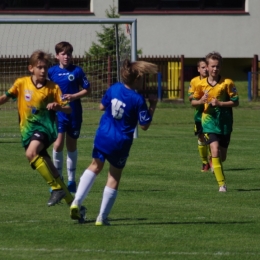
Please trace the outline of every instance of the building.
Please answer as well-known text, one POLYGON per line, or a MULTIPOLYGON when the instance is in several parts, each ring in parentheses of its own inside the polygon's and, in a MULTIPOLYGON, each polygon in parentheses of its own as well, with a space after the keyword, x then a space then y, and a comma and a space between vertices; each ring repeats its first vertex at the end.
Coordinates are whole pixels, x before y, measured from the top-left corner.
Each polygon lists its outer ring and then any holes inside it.
MULTIPOLYGON (((260 54, 260 37, 258 33, 260 18, 259 14, 260 6, 260 0, 138 0, 83 0, 65 1, 58 0, 26 1, 11 1, 1 0, 0 4, 2 8, 0 12, 0 19, 21 19, 33 18, 37 19, 49 17, 51 19, 71 17, 84 18, 104 18, 109 6, 116 6, 121 18, 137 18, 137 46, 142 49, 143 55, 148 56, 162 56, 185 55, 185 69, 190 70, 196 66, 197 59, 212 51, 219 51, 224 58, 224 64, 223 73, 240 82, 247 83, 247 72, 251 69, 253 56, 260 54)), ((59 36, 59 31, 64 31, 75 41, 75 52, 80 55, 96 39, 95 32, 101 25, 94 25, 88 28, 88 42, 79 40, 81 31, 76 31, 68 26, 60 25, 59 29, 52 30, 32 25, 27 25, 26 29, 17 25, 18 31, 12 31, 8 25, 1 24, 0 29, 2 42, 0 47, 1 55, 10 55, 9 50, 16 51, 14 55, 27 54, 26 51, 41 45, 42 41, 40 36, 44 34, 44 39, 53 40, 49 46, 53 46, 57 39, 54 35, 59 36), (14 48, 7 40, 18 43, 24 37, 28 39, 22 46, 14 48), (33 48, 30 44, 33 38, 33 48)))

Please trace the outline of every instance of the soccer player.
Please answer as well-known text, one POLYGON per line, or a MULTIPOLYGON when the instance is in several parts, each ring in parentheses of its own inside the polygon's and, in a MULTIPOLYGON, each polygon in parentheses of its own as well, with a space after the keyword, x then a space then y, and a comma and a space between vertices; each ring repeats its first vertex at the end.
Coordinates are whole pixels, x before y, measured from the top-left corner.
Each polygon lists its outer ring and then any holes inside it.
MULTIPOLYGON (((200 105, 199 105, 195 108, 194 119, 195 123, 194 128, 194 132, 197 137, 198 135, 198 149, 200 157, 202 161, 202 167, 201 172, 204 172, 209 170, 210 169, 210 165, 208 161, 208 155, 209 148, 205 141, 202 129, 201 120, 202 112, 204 108, 204 104, 200 105)), ((198 84, 203 78, 207 77, 207 70, 206 61, 204 57, 197 62, 197 69, 199 73, 199 76, 195 77, 191 80, 190 85, 188 90, 188 94, 190 102, 192 101, 193 96, 195 89, 198 84)))
POLYGON ((52 191, 51 196, 48 202, 48 206, 52 206, 58 203, 64 198, 69 205, 72 203, 73 198, 66 186, 61 179, 58 172, 54 166, 46 149, 57 139, 57 129, 55 119, 55 115, 56 111, 61 111, 65 113, 70 113, 71 109, 67 101, 61 101, 62 94, 59 86, 47 79, 47 74, 49 63, 50 55, 40 50, 33 52, 30 58, 28 68, 32 76, 28 76, 16 79, 13 85, 5 94, 0 97, 0 105, 6 103, 10 98, 17 99, 18 104, 19 122, 21 134, 22 145, 25 149, 26 156, 29 161, 32 168, 37 170, 51 187, 52 191))
POLYGON ((210 146, 212 160, 212 164, 215 176, 219 186, 219 192, 226 192, 227 188, 222 163, 226 160, 228 147, 230 142, 231 135, 233 124, 233 120, 232 107, 235 107, 239 105, 239 99, 236 87, 231 79, 221 77, 220 72, 222 61, 221 55, 217 52, 212 52, 207 55, 206 58, 208 77, 200 81, 193 95, 192 105, 196 106, 204 104, 204 110, 202 114, 202 125, 203 131, 206 141, 210 146))
POLYGON ((103 168, 106 159, 110 163, 107 182, 103 192, 103 196, 98 217, 97 217, 95 225, 100 226, 110 224, 107 218, 111 210, 117 196, 119 183, 123 169, 126 163, 133 140, 134 131, 138 122, 142 130, 147 130, 150 126, 157 102, 157 97, 151 95, 148 100, 150 105, 148 109, 145 99, 134 90, 140 89, 143 83, 144 74, 157 72, 157 65, 142 61, 131 62, 128 60, 124 60, 121 70, 121 75, 122 83, 117 83, 111 86, 106 92, 102 99, 100 106, 100 111, 105 111, 101 118, 99 126, 96 133, 92 155, 93 158, 91 163, 81 176, 75 198, 70 208, 70 215, 72 219, 80 219, 80 207, 83 201, 89 192, 97 176, 103 168))
POLYGON ((55 47, 56 57, 59 62, 59 65, 55 65, 48 70, 48 78, 60 86, 64 98, 69 101, 72 109, 72 114, 67 114, 61 111, 57 111, 58 137, 53 146, 53 161, 55 166, 59 172, 61 178, 63 178, 62 170, 63 166, 63 151, 65 139, 66 139, 67 157, 67 171, 68 183, 67 185, 70 192, 75 193, 76 191, 76 185, 75 176, 78 153, 77 148, 77 139, 79 138, 82 121, 82 111, 81 98, 87 95, 90 91, 90 85, 86 76, 81 67, 72 64, 72 58, 73 46, 68 42, 63 41, 58 43, 55 47))

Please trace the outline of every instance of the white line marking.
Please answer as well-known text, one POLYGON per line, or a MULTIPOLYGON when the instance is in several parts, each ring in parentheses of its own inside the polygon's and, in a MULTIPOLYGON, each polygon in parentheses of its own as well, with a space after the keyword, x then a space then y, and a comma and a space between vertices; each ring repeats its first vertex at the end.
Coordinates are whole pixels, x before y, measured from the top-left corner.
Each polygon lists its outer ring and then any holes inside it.
POLYGON ((148 255, 205 255, 218 256, 245 255, 260 255, 260 253, 244 252, 245 253, 229 252, 214 252, 210 253, 196 252, 164 252, 144 251, 122 251, 106 250, 80 249, 68 250, 65 248, 50 249, 44 248, 0 248, 0 251, 32 251, 39 252, 37 251, 46 252, 61 252, 59 251, 68 252, 87 252, 106 253, 117 254, 148 255))

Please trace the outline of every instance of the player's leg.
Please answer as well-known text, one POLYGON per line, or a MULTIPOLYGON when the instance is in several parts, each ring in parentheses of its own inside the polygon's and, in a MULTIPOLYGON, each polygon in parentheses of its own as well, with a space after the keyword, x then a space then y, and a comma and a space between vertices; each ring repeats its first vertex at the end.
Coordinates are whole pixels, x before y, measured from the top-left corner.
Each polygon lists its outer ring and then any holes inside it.
POLYGON ((115 202, 117 196, 119 183, 121 178, 122 170, 124 169, 120 169, 113 167, 115 166, 110 165, 107 182, 105 187, 103 191, 103 195, 99 213, 95 224, 97 226, 110 225, 109 221, 108 220, 108 216, 115 202))
POLYGON ((98 226, 110 225, 109 221, 108 220, 108 216, 115 202, 117 196, 119 183, 120 183, 121 176, 124 166, 125 168, 126 161, 128 156, 118 157, 109 156, 107 159, 110 163, 107 182, 103 192, 103 195, 99 213, 97 218, 96 221, 95 225, 98 226), (117 167, 114 166, 117 165, 117 167))
POLYGON ((62 181, 61 180, 58 172, 52 163, 48 154, 45 148, 44 141, 44 135, 37 132, 37 138, 40 137, 40 140, 35 139, 31 141, 29 145, 26 149, 26 156, 28 159, 32 168, 37 170, 45 180, 49 184, 53 191, 52 196, 52 202, 47 204, 50 206, 54 205, 59 202, 63 197, 69 205, 73 199, 73 198, 62 181))
MULTIPOLYGON (((63 180, 59 175, 56 179, 56 181, 60 186, 65 193, 66 194, 64 198, 64 199, 68 205, 72 205, 71 204, 74 198, 73 197, 65 184, 63 180)), ((51 160, 49 156, 44 156, 46 157, 43 157, 47 165, 51 172, 51 173, 55 173, 55 175, 59 174, 56 168, 51 160)), ((48 203, 51 204, 51 203, 52 202, 48 203)))
POLYGON ((80 180, 75 196, 74 200, 71 205, 70 210, 70 215, 72 219, 79 219, 81 218, 80 211, 81 206, 84 200, 87 196, 91 189, 97 176, 101 171, 103 168, 105 161, 105 157, 100 153, 94 149, 93 150, 93 154, 92 152, 93 159, 91 163, 87 169, 84 172, 80 178, 80 180))
POLYGON ((63 178, 63 172, 62 174, 63 166, 63 150, 64 146, 65 134, 64 132, 59 132, 56 140, 53 145, 53 150, 52 155, 53 153, 52 159, 53 157, 53 163, 56 168, 58 171, 61 178, 63 178))
POLYGON ((68 184, 68 188, 70 191, 71 192, 75 193, 76 191, 76 168, 78 155, 77 146, 77 141, 80 132, 75 130, 71 134, 69 131, 66 135, 66 139, 67 155, 67 166, 68 184))
POLYGON ((219 139, 217 135, 213 134, 212 134, 205 135, 205 139, 206 137, 208 143, 210 143, 210 146, 212 158, 212 165, 214 169, 214 174, 219 186, 219 191, 224 192, 222 191, 226 191, 226 186, 224 173, 222 165, 220 152, 219 139))
POLYGON ((210 168, 210 166, 208 162, 208 145, 207 145, 202 132, 202 127, 201 122, 195 122, 195 126, 194 131, 196 136, 197 134, 198 138, 198 147, 199 155, 201 159, 202 163, 202 167, 201 171, 204 172, 209 170, 210 168))

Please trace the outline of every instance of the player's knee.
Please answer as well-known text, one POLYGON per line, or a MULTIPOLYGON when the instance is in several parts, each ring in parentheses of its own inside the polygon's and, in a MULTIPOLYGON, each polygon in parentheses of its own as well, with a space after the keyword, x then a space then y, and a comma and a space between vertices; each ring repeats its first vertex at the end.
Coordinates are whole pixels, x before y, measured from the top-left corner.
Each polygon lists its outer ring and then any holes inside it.
POLYGON ((198 139, 198 145, 203 146, 207 145, 205 141, 203 140, 198 139))
POLYGON ((27 149, 25 154, 27 158, 29 161, 30 163, 37 155, 34 151, 28 150, 27 149))

